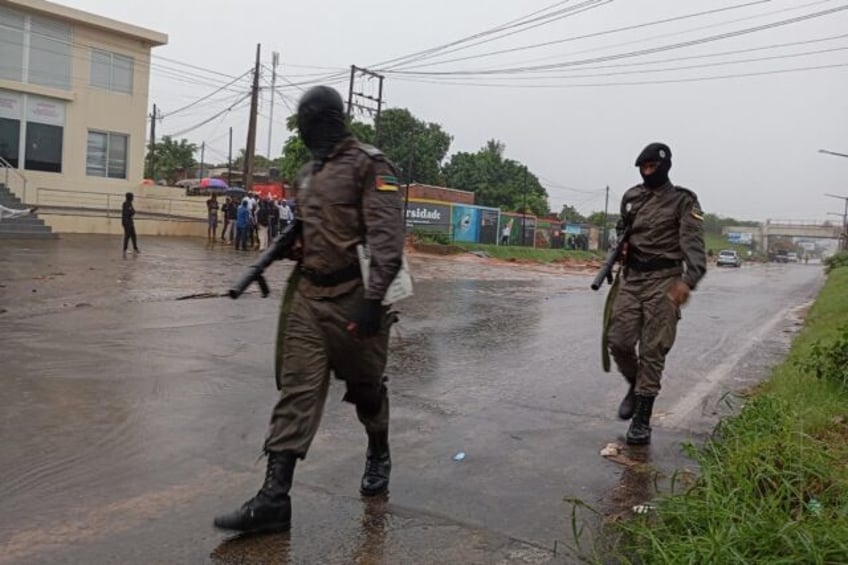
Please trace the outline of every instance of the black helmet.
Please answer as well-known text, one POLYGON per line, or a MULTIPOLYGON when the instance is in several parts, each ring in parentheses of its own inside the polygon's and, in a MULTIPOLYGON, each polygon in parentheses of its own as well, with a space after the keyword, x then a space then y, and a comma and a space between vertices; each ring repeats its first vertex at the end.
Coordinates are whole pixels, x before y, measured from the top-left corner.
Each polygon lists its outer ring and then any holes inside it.
POLYGON ((347 126, 342 98, 336 90, 326 86, 317 86, 308 90, 302 97, 298 105, 297 123, 300 135, 316 162, 323 163, 339 143, 350 135, 347 126))
POLYGON ((671 150, 666 144, 660 143, 651 143, 645 147, 636 159, 635 166, 640 166, 646 162, 650 162, 671 163, 671 150))
POLYGON ((332 114, 343 118, 344 112, 344 104, 340 94, 334 89, 327 86, 320 85, 311 88, 303 94, 298 104, 298 122, 300 127, 302 121, 308 121, 318 115, 332 114))

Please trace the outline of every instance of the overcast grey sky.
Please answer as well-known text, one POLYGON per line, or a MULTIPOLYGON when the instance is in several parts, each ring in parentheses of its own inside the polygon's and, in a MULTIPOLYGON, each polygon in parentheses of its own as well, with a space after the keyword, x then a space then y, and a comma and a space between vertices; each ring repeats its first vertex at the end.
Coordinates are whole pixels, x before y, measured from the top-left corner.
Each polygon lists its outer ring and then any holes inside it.
MULTIPOLYGON (((169 34, 169 45, 155 49, 150 98, 167 115, 157 130, 164 134, 180 132, 227 108, 248 87, 247 79, 186 111, 167 117, 173 111, 228 82, 227 78, 185 66, 191 64, 236 77, 252 66, 256 43, 262 43, 262 60, 270 66, 272 50, 280 52, 279 84, 292 107, 301 91, 287 83, 314 79, 304 73, 341 73, 334 85, 346 96, 349 65, 388 70, 383 92, 388 107, 406 107, 419 118, 438 123, 455 138, 450 152, 476 150, 492 137, 505 143, 507 156, 523 162, 544 181, 554 211, 567 202, 585 213, 604 208, 603 187, 611 186, 611 209, 626 189, 640 181, 633 162, 640 149, 651 140, 668 142, 674 155, 671 180, 697 191, 705 211, 747 219, 826 219, 828 212, 841 212, 843 203, 823 193, 848 194, 848 159, 820 154, 820 148, 848 154, 848 13, 846 0, 593 0, 497 2, 478 0, 378 0, 306 2, 271 0, 144 1, 61 0, 64 4, 169 34), (551 7, 533 17, 581 7, 585 9, 541 26, 542 20, 503 32, 513 34, 469 48, 393 69, 379 63, 464 38, 551 7), (514 68, 616 56, 754 28, 828 10, 834 13, 738 36, 647 54, 568 66, 542 75, 516 72, 514 68), (413 68, 409 67, 557 40, 549 46, 413 68), (483 69, 514 69, 502 75, 403 75, 396 72, 475 72, 483 69), (760 73, 813 67, 819 69, 702 81, 697 78, 760 73), (728 10, 664 23, 658 21, 723 8, 728 10), (580 39, 576 37, 642 24, 652 25, 580 39)), ((194 142, 208 142, 207 161, 225 161, 228 126, 235 128, 235 149, 245 145, 247 111, 240 108, 184 135, 194 142)), ((273 146, 277 154, 287 134, 283 124, 289 111, 278 96, 274 110, 273 146)), ((266 153, 269 103, 264 99, 256 151, 266 153)))

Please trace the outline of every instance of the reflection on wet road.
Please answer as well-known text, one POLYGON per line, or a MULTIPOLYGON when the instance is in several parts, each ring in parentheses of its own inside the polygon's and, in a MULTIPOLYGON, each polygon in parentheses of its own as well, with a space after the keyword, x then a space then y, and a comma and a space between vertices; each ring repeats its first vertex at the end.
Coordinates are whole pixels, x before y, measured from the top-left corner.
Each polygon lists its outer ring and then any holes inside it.
POLYGON ((391 432, 394 466, 390 498, 364 502, 356 493, 364 459, 365 435, 337 386, 332 386, 324 421, 309 456, 295 471, 293 532, 284 536, 229 539, 211 528, 212 515, 241 503, 259 488, 263 471, 260 450, 274 396, 272 353, 280 285, 290 265, 275 264, 269 274, 278 287, 267 301, 253 293, 236 302, 216 297, 254 257, 186 239, 148 239, 142 256, 121 260, 117 238, 82 236, 47 242, 0 242, 0 334, 4 347, 0 397, 0 563, 138 563, 161 562, 270 563, 549 563, 565 559, 563 549, 572 543, 570 496, 599 507, 624 507, 650 495, 626 484, 681 465, 680 440, 708 431, 722 410, 719 400, 726 390, 747 386, 780 356, 793 324, 792 309, 813 298, 822 280, 819 267, 798 265, 747 266, 740 270, 712 270, 685 312, 656 411, 655 442, 643 455, 646 467, 622 467, 597 455, 605 444, 619 440, 626 427, 613 417, 624 388, 622 379, 600 371, 598 331, 603 295, 588 290, 589 278, 537 269, 493 266, 484 261, 415 258, 416 296, 401 304, 388 369, 393 411, 391 432))

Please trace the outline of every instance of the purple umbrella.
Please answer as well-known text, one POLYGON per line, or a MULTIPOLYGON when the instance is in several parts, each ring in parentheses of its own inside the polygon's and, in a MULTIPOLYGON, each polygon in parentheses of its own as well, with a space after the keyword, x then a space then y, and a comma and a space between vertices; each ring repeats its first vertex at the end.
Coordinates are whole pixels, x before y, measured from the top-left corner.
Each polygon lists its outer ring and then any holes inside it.
POLYGON ((228 186, 224 180, 218 178, 204 178, 200 180, 199 186, 205 188, 215 188, 227 190, 228 186))

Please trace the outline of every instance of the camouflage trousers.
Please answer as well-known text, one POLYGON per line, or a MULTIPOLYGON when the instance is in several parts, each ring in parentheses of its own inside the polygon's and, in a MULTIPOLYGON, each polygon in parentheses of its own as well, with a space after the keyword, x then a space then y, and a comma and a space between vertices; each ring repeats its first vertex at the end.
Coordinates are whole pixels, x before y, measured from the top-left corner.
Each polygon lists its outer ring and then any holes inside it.
POLYGON ((659 393, 666 357, 675 342, 677 324, 680 318, 680 310, 666 294, 670 287, 679 277, 669 278, 634 280, 623 280, 615 297, 607 336, 610 352, 619 370, 628 382, 635 383, 635 390, 638 395, 655 396, 659 393))
POLYGON ((388 429, 389 405, 383 373, 386 365, 390 325, 386 310, 381 330, 376 336, 359 338, 348 332, 346 328, 362 298, 362 286, 349 293, 332 299, 308 299, 295 290, 286 319, 281 321, 279 331, 283 331, 282 364, 279 382, 280 396, 273 410, 265 447, 266 452, 291 451, 304 458, 319 427, 328 391, 331 372, 346 384, 345 400, 354 404, 360 421, 369 433, 378 433, 388 429))

